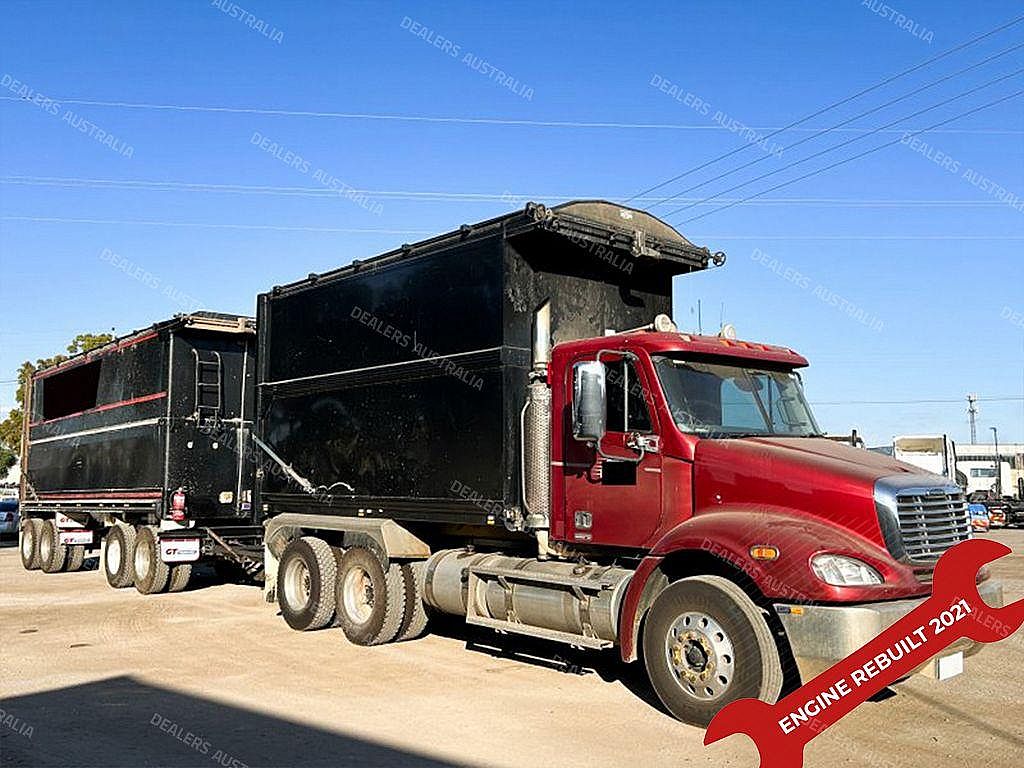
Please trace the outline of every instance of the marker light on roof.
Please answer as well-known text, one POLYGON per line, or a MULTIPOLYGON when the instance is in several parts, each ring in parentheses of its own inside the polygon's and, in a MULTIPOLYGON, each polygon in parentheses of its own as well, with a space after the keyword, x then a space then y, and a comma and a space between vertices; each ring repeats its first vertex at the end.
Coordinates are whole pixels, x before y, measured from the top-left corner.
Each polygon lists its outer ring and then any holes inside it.
POLYGON ((654 330, 658 332, 673 333, 678 332, 678 328, 670 317, 665 314, 659 314, 654 318, 653 325, 654 330))
POLYGON ((722 326, 718 335, 722 338, 729 339, 737 339, 737 334, 736 329, 734 325, 730 323, 726 323, 722 326))

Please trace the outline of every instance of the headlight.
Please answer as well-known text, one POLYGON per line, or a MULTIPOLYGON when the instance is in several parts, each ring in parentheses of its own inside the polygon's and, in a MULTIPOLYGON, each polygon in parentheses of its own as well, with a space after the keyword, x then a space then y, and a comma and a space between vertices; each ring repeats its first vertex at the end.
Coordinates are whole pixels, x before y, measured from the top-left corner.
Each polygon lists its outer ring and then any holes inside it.
POLYGON ((873 568, 861 561, 850 557, 832 554, 819 554, 812 558, 811 565, 814 572, 817 577, 828 584, 835 586, 860 586, 882 584, 884 580, 880 574, 873 568))

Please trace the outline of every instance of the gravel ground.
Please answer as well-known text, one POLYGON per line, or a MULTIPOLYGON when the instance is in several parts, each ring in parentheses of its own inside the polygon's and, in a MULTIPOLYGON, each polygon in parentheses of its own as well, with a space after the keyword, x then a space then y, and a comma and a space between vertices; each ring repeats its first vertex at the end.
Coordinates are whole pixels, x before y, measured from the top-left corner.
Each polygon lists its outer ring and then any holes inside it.
MULTIPOLYGON (((97 570, 51 576, 21 569, 16 547, 0 548, 0 709, 0 764, 7 766, 361 766, 625 766, 756 766, 756 750, 748 739, 738 735, 705 749, 702 730, 675 722, 660 711, 635 667, 618 664, 611 655, 568 655, 560 649, 508 643, 502 648, 490 634, 469 635, 457 624, 418 641, 370 649, 352 646, 337 629, 304 634, 291 631, 255 587, 217 583, 210 575, 183 594, 142 596, 133 589, 112 591, 97 570)), ((865 704, 807 746, 806 766, 1020 766, 1024 757, 1024 718, 1021 713, 1024 672, 1024 631, 968 660, 965 674, 944 683, 917 676, 884 700, 865 704)), ((992 533, 1015 550, 992 567, 1011 601, 1024 596, 1024 530, 992 533)))

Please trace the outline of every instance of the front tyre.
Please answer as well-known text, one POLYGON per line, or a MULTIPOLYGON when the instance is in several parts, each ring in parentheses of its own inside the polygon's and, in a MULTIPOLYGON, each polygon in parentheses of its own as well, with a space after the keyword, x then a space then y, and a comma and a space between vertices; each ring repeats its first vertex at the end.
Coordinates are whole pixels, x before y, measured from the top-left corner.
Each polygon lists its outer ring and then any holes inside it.
POLYGON ((665 707, 679 720, 705 728, 719 710, 731 702, 745 698, 756 698, 771 704, 777 700, 784 682, 778 650, 766 621, 757 605, 734 583, 717 576, 700 576, 683 579, 670 585, 656 599, 647 617, 643 634, 644 663, 652 685, 665 707))

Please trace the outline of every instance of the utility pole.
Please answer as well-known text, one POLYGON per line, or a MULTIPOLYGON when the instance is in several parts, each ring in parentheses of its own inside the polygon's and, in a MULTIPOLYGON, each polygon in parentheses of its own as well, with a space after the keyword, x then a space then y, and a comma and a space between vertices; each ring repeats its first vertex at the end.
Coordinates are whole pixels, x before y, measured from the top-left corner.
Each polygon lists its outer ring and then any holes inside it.
POLYGON ((995 458, 996 478, 996 484, 995 488, 997 498, 1002 499, 1001 476, 1001 463, 999 455, 998 438, 997 428, 994 425, 991 429, 994 437, 995 458))
POLYGON ((971 444, 977 444, 976 427, 976 417, 978 412, 976 404, 977 400, 977 394, 967 394, 968 406, 968 412, 970 424, 971 444))

